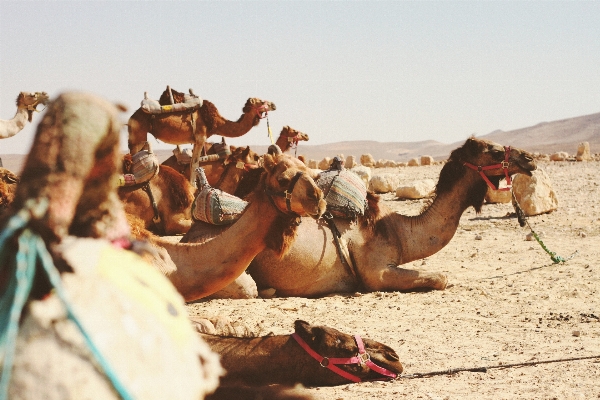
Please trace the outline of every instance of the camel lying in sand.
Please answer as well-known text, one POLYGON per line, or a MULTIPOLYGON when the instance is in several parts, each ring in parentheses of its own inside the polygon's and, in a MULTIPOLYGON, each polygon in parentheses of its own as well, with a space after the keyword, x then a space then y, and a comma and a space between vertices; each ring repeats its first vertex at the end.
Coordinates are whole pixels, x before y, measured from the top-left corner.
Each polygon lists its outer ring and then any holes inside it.
MULTIPOLYGON (((197 243, 173 243, 160 238, 154 238, 154 244, 167 251, 172 263, 156 265, 164 272, 187 302, 210 295, 223 288, 240 276, 257 254, 267 248, 271 249, 277 254, 284 254, 290 246, 297 228, 306 222, 306 218, 299 224, 300 216, 308 215, 317 220, 323 214, 326 205, 322 193, 310 175, 311 171, 300 160, 285 154, 264 154, 263 159, 263 167, 265 171, 258 186, 248 199, 250 203, 241 216, 226 232, 207 242, 199 239, 197 243)), ((163 263, 164 259, 159 259, 158 263, 163 263)))
POLYGON ((295 320, 295 333, 291 335, 275 335, 252 338, 228 337, 200 334, 203 340, 218 354, 226 373, 221 379, 221 386, 240 385, 265 385, 276 384, 293 385, 299 383, 308 386, 331 386, 363 381, 395 378, 404 370, 396 352, 388 346, 373 340, 348 335, 330 327, 309 325, 306 321, 295 320), (362 359, 358 360, 350 358, 362 355, 362 359), (349 363, 336 362, 341 359, 349 363), (357 342, 364 344, 361 349, 357 342), (305 349, 307 345, 312 351, 305 349), (373 363, 364 362, 368 359, 373 363))
POLYGON ((0 120, 0 139, 9 138, 15 135, 25 127, 26 123, 32 121, 33 112, 36 111, 39 104, 46 105, 49 100, 49 98, 46 92, 21 92, 16 99, 17 111, 14 117, 10 120, 0 120))
MULTIPOLYGON (((247 133, 250 129, 259 124, 260 120, 269 112, 276 109, 274 103, 256 98, 249 98, 243 108, 243 113, 237 121, 230 121, 221 116, 215 105, 207 100, 202 101, 202 106, 192 111, 182 111, 155 115, 144 112, 141 107, 132 114, 128 122, 129 139, 128 144, 131 155, 139 152, 146 141, 148 132, 163 142, 177 145, 184 144, 194 144, 193 149, 191 167, 190 183, 195 184, 195 170, 198 166, 201 151, 206 140, 213 135, 228 137, 238 137, 247 133)), ((185 95, 172 89, 173 98, 175 103, 182 103, 185 95)), ((158 101, 162 105, 170 104, 169 95, 166 90, 158 101)))
POLYGON ((199 338, 190 325, 183 300, 168 281, 133 252, 127 250, 129 233, 122 206, 116 194, 117 177, 120 170, 119 135, 121 125, 115 106, 88 94, 68 93, 58 97, 50 106, 38 128, 32 149, 27 158, 15 199, 1 223, 3 261, 0 267, 0 322, 0 351, 4 362, 1 388, 7 388, 0 398, 47 399, 83 398, 104 399, 130 398, 147 399, 200 399, 215 388, 222 370, 217 357, 199 338))
MULTIPOLYGON (((481 173, 496 186, 501 179, 517 173, 531 174, 536 165, 531 154, 523 150, 504 147, 496 143, 470 137, 462 146, 454 150, 442 170, 436 187, 434 199, 428 207, 417 216, 405 216, 391 211, 378 202, 378 197, 369 193, 367 213, 355 221, 338 218, 332 219, 340 233, 339 242, 341 257, 331 230, 325 220, 308 220, 299 227, 295 240, 288 253, 283 257, 269 250, 259 253, 248 269, 259 289, 274 289, 277 296, 301 296, 314 297, 338 292, 431 289, 445 289, 448 279, 442 274, 417 271, 398 267, 403 264, 432 255, 447 245, 456 232, 462 213, 471 206, 480 211, 488 187, 477 167, 484 167, 481 173), (286 267, 294 264, 293 270, 286 267)), ((222 227, 193 226, 181 241, 196 241, 197 234, 196 229, 201 229, 204 241, 212 230, 214 236, 222 232, 222 227)))

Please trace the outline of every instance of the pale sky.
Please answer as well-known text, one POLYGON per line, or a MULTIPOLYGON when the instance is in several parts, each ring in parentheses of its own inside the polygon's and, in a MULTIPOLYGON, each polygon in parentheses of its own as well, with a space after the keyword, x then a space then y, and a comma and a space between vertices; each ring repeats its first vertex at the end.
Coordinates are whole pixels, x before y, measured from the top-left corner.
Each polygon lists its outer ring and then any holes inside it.
MULTIPOLYGON (((247 98, 256 97, 275 102, 277 109, 268 116, 275 137, 285 124, 309 134, 311 145, 351 140, 373 140, 381 142, 411 142, 431 139, 451 143, 498 129, 511 130, 551 121, 600 112, 600 1, 186 1, 0 1, 0 119, 11 119, 16 111, 15 100, 20 91, 47 91, 51 97, 69 89, 91 92, 129 107, 123 122, 138 108, 145 90, 156 100, 168 84, 179 92, 192 88, 203 98, 212 101, 224 117, 236 121, 247 98)), ((35 114, 33 123, 11 139, 0 140, 0 154, 27 153, 42 114, 35 114)), ((269 144, 265 120, 240 139, 228 139, 229 144, 269 144)), ((172 145, 160 144, 151 139, 154 148, 171 149, 172 145)), ((126 130, 121 137, 126 148, 126 130)))

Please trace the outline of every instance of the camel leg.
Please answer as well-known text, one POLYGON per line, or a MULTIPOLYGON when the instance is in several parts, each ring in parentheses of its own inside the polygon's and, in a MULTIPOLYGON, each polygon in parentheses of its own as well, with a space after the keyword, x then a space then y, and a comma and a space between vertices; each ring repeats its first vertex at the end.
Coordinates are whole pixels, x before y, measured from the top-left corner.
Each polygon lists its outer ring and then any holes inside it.
POLYGON ((366 271, 360 271, 362 281, 368 291, 403 291, 419 289, 427 289, 442 290, 446 288, 447 282, 447 276, 442 274, 425 272, 403 268, 396 266, 391 265, 378 269, 366 271))

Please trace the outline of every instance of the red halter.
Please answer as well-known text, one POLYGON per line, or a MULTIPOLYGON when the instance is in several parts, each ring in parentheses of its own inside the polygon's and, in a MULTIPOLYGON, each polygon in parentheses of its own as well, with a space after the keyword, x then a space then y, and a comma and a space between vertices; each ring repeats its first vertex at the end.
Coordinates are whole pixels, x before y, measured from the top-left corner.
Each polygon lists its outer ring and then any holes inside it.
POLYGON ((505 150, 505 155, 504 159, 501 163, 487 166, 476 166, 467 162, 466 161, 463 165, 469 168, 478 172, 487 184, 492 190, 507 191, 511 190, 512 183, 510 175, 508 173, 508 168, 510 164, 509 159, 511 147, 509 146, 504 146, 505 150), (507 187, 500 189, 495 187, 483 171, 498 168, 502 168, 504 171, 507 184, 507 187))
POLYGON ((298 334, 294 333, 291 335, 305 351, 313 358, 320 363, 320 365, 349 380, 356 383, 361 382, 361 378, 343 370, 334 364, 355 364, 366 365, 372 370, 386 377, 375 380, 385 380, 397 378, 397 374, 375 364, 371 361, 370 356, 365 350, 363 342, 359 335, 355 335, 354 337, 359 350, 357 356, 346 358, 334 358, 322 357, 312 349, 298 334))
POLYGON ((269 109, 268 102, 264 101, 262 105, 258 106, 255 106, 254 109, 256 112, 259 119, 263 119, 263 118, 267 117, 268 113, 268 107, 269 109))

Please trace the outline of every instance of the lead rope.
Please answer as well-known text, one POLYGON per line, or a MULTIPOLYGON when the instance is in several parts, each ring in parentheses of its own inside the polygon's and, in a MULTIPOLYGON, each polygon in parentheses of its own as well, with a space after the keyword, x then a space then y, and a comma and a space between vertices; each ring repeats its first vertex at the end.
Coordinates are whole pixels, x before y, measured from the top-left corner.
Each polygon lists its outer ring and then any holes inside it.
POLYGON ((268 112, 265 112, 265 116, 268 130, 268 135, 270 139, 272 145, 275 144, 273 137, 272 131, 270 127, 268 116, 268 112))
POLYGON ((0 235, 0 265, 15 272, 9 277, 7 286, 0 300, 0 356, 2 368, 2 373, 0 379, 0 400, 7 400, 11 373, 13 365, 20 319, 29 296, 36 271, 37 262, 41 264, 56 294, 61 301, 66 310, 68 318, 77 326, 96 361, 121 398, 125 400, 130 400, 134 399, 96 346, 76 315, 68 301, 68 297, 62 285, 60 274, 56 268, 43 240, 39 235, 27 227, 32 217, 39 219, 45 214, 48 208, 48 199, 37 200, 29 199, 21 210, 10 219, 0 235), (18 248, 15 254, 15 248, 6 242, 13 237, 18 237, 18 248))
POLYGON ((560 256, 553 252, 548 249, 542 241, 537 233, 533 229, 529 223, 525 214, 518 202, 513 191, 511 193, 513 200, 514 207, 517 215, 518 220, 521 226, 527 225, 531 232, 533 236, 540 245, 544 251, 549 254, 551 259, 555 264, 560 263, 564 263, 572 259, 578 254, 579 250, 576 251, 566 258, 560 256))

